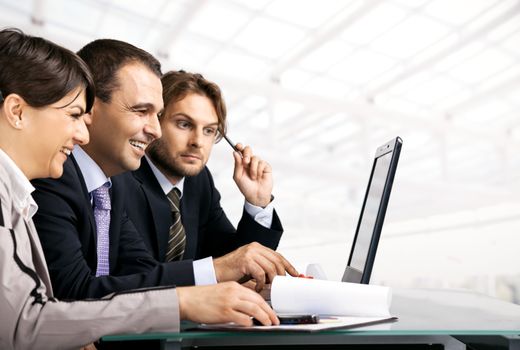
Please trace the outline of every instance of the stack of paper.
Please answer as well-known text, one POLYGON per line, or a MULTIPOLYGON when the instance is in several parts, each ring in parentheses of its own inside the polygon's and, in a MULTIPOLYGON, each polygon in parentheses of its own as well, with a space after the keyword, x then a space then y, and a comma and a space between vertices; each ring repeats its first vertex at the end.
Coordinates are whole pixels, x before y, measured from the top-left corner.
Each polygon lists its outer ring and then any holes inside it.
POLYGON ((320 316, 320 322, 315 324, 264 326, 241 327, 234 324, 202 325, 202 328, 216 330, 273 331, 289 331, 308 332, 338 328, 354 328, 370 325, 370 329, 390 329, 390 324, 378 324, 384 321, 395 320, 390 314, 391 296, 391 290, 387 287, 313 279, 276 276, 272 282, 270 294, 271 304, 275 312, 279 314, 316 314, 320 316))
POLYGON ((271 290, 271 303, 274 310, 278 313, 311 314, 343 316, 380 317, 390 317, 391 291, 389 287, 351 283, 312 279, 278 276, 273 279, 271 290))

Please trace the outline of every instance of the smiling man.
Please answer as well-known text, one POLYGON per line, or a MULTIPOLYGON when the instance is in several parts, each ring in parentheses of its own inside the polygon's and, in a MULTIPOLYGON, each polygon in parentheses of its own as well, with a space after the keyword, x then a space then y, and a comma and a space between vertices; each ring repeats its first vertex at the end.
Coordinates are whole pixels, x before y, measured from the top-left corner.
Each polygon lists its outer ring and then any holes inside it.
POLYGON ((160 119, 162 137, 154 141, 146 150, 146 155, 137 171, 123 175, 128 199, 125 203, 128 215, 143 237, 149 249, 159 261, 176 261, 184 259, 199 259, 195 280, 202 284, 241 279, 243 270, 256 279, 258 289, 269 279, 288 270, 292 274, 295 270, 275 251, 283 231, 280 221, 271 203, 273 183, 271 165, 252 154, 251 148, 238 145, 242 155, 234 151, 235 166, 234 179, 245 199, 244 212, 236 230, 229 221, 220 205, 220 195, 215 187, 212 176, 206 165, 214 145, 226 129, 226 108, 219 87, 198 74, 181 71, 172 71, 162 76, 163 94, 165 109, 160 119))
MULTIPOLYGON (((90 143, 75 147, 70 158, 65 162, 63 176, 57 180, 49 179, 33 181, 36 188, 34 197, 39 207, 34 219, 42 244, 56 296, 62 299, 74 299, 97 298, 116 292, 137 288, 174 285, 181 286, 208 284, 198 275, 205 276, 205 266, 210 265, 212 260, 196 261, 186 260, 161 263, 147 249, 142 237, 126 214, 125 206, 127 190, 124 183, 116 175, 139 168, 147 146, 162 135, 158 117, 163 112, 163 102, 160 63, 150 54, 127 43, 115 40, 103 39, 94 41, 80 50, 78 54, 88 65, 92 73, 96 87, 95 101, 90 114, 84 116, 90 136, 90 143)), ((295 273, 291 265, 280 255, 264 247, 256 247, 246 255, 237 256, 225 268, 226 273, 216 276, 218 282, 237 281, 251 275, 260 280, 276 274, 295 273), (247 263, 261 259, 262 265, 247 263)), ((189 153, 186 163, 200 162, 201 153, 189 153)), ((217 299, 217 308, 223 306, 225 300, 217 299)), ((210 289, 199 289, 208 294, 217 292, 210 289)))
POLYGON ((93 74, 96 87, 96 96, 91 113, 84 116, 90 136, 90 143, 75 147, 70 158, 64 165, 64 175, 58 180, 47 179, 34 181, 36 189, 34 196, 39 208, 34 221, 41 240, 55 293, 59 298, 66 299, 98 298, 114 292, 137 288, 171 284, 190 285, 192 280, 184 274, 176 274, 184 266, 161 266, 148 253, 140 237, 124 212, 124 188, 116 181, 111 181, 114 175, 137 168, 146 146, 161 135, 157 114, 162 112, 163 108, 160 63, 147 53, 129 44, 114 40, 97 40, 85 46, 78 54, 87 62, 93 74))

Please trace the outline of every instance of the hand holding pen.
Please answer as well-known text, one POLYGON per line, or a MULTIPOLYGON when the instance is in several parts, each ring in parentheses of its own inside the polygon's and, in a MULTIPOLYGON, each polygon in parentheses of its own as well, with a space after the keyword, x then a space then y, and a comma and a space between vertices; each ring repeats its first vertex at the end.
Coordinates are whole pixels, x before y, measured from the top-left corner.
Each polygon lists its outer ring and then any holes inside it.
POLYGON ((251 147, 248 146, 244 147, 241 143, 235 144, 223 133, 223 137, 233 149, 235 151, 233 154, 235 161, 235 166, 233 178, 245 198, 250 204, 261 207, 265 207, 271 202, 271 194, 273 186, 272 171, 270 164, 253 154, 251 147))

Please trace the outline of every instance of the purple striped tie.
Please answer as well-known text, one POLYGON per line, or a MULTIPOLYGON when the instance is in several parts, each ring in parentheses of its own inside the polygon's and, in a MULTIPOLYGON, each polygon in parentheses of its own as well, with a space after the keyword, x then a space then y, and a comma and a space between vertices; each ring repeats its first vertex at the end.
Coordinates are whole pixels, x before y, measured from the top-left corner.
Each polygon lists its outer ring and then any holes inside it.
POLYGON ((94 214, 97 230, 97 265, 96 276, 103 276, 109 274, 109 238, 110 216, 111 204, 109 190, 111 183, 107 182, 92 192, 94 208, 94 214))

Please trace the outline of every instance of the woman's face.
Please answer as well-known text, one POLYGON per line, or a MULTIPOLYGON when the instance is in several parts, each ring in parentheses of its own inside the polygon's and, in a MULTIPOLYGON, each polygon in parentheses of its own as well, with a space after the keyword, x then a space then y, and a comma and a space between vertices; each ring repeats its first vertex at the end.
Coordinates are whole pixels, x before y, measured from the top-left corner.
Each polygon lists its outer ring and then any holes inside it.
POLYGON ((82 145, 88 143, 89 136, 83 116, 86 108, 86 99, 84 89, 78 87, 60 100, 48 106, 37 108, 26 106, 23 111, 24 117, 22 122, 26 124, 28 133, 27 150, 32 153, 26 157, 31 160, 31 178, 60 178, 63 172, 63 165, 76 143, 82 145))

